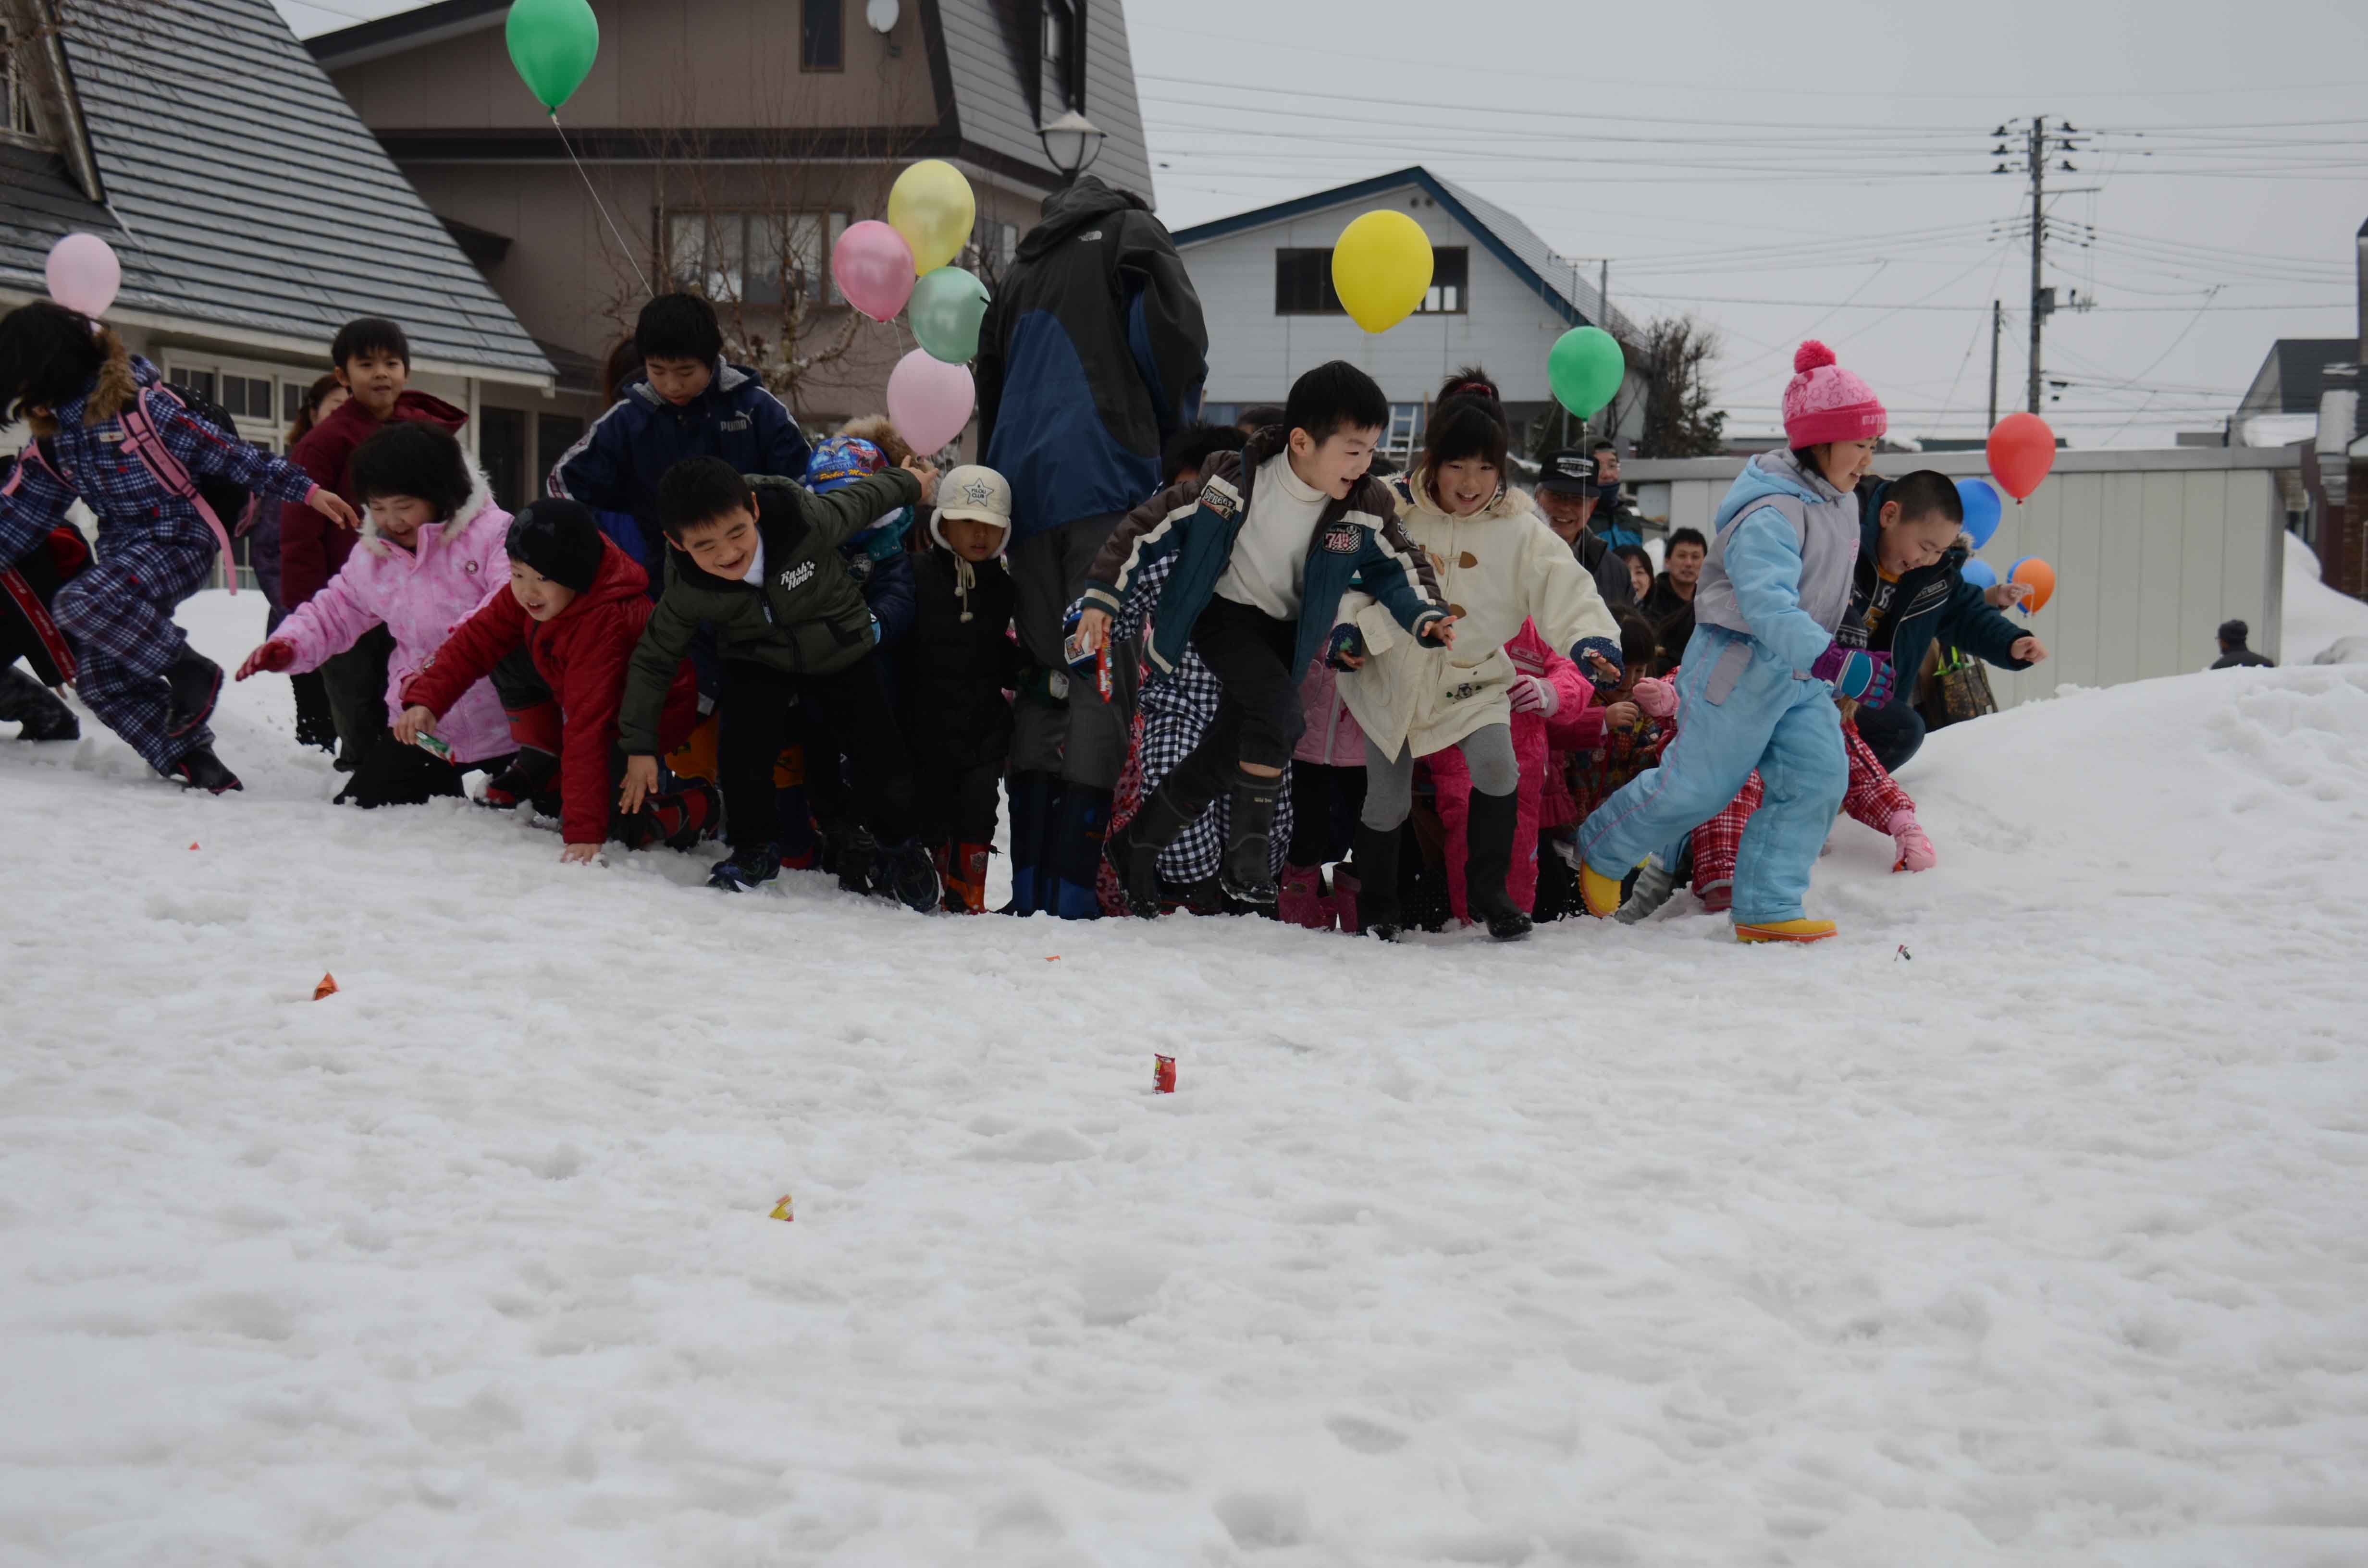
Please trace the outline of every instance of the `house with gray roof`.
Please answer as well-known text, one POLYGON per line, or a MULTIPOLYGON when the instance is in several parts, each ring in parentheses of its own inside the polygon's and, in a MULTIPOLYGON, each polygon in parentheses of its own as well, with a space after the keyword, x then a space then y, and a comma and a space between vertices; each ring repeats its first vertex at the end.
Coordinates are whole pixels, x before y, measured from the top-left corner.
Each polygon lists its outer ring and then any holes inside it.
MULTIPOLYGON (((1554 420, 1549 435, 1561 434, 1545 369, 1554 339, 1576 325, 1600 325, 1627 345, 1640 336, 1636 325, 1600 297, 1597 267, 1562 256, 1511 211, 1417 165, 1183 229, 1174 236, 1202 300, 1212 338, 1205 408, 1212 422, 1227 422, 1245 405, 1281 402, 1295 376, 1327 359, 1347 358, 1372 372, 1393 402, 1387 449, 1402 458, 1419 437, 1429 400, 1446 373, 1467 364, 1482 365, 1496 377, 1513 420, 1554 420), (1331 252, 1340 231, 1363 212, 1384 208, 1405 211, 1423 228, 1434 249, 1433 285, 1414 315, 1382 335, 1367 334, 1345 314, 1331 284, 1331 252)), ((1644 379, 1632 369, 1621 393, 1592 430, 1633 438, 1643 427, 1644 379)))
POLYGON ((591 367, 590 385, 539 406, 528 441, 545 470, 599 409, 650 290, 688 288, 716 302, 731 358, 754 367, 811 430, 882 407, 888 371, 912 343, 900 325, 865 321, 839 299, 827 274, 830 245, 849 222, 882 216, 894 176, 918 158, 944 158, 965 173, 977 200, 977 223, 962 263, 992 282, 1061 180, 1040 131, 1074 110, 1104 133, 1088 172, 1151 200, 1152 187, 1121 0, 810 0, 755 6, 739 0, 591 0, 602 40, 591 74, 552 122, 517 78, 505 51, 505 0, 445 0, 310 39, 313 56, 529 330, 564 365, 591 367))
POLYGON ((554 367, 265 0, 0 0, 6 33, 6 119, 0 122, 0 311, 45 295, 44 261, 54 242, 75 230, 102 236, 120 258, 124 284, 107 321, 172 380, 202 391, 236 418, 242 436, 277 450, 302 392, 327 369, 327 345, 342 322, 368 313, 399 320, 415 346, 414 382, 474 412, 498 402, 530 407, 553 389, 554 367))

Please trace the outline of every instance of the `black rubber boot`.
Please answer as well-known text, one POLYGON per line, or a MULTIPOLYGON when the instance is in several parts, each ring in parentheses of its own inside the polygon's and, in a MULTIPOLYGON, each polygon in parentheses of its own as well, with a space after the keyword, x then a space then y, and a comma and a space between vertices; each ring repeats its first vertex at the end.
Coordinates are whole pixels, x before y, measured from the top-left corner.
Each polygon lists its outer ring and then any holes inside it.
POLYGON ((1164 781, 1126 824, 1107 834, 1102 853, 1120 879, 1131 914, 1139 918, 1156 918, 1162 911, 1156 862, 1160 852, 1200 815, 1206 804, 1178 801, 1168 786, 1171 781, 1164 781))
POLYGON ((1230 793, 1230 818, 1227 842, 1221 865, 1221 880, 1227 898, 1261 907, 1275 905, 1277 893, 1270 863, 1270 834, 1283 779, 1280 776, 1269 778, 1245 775, 1235 779, 1230 793))
POLYGON ((188 788, 203 790, 215 795, 244 790, 241 781, 208 747, 199 746, 187 753, 176 761, 170 776, 188 788))
POLYGON ((1474 916, 1485 921, 1491 937, 1502 941, 1519 940, 1531 933, 1532 924, 1529 915, 1516 907, 1506 890, 1518 820, 1518 794, 1488 795, 1474 789, 1469 796, 1465 875, 1467 908, 1474 916))
POLYGON ((512 810, 529 803, 551 783, 558 772, 559 757, 552 753, 531 746, 520 746, 504 771, 488 780, 481 803, 489 809, 512 810))
POLYGON ((78 719, 66 704, 30 675, 13 666, 0 667, 0 720, 21 723, 20 739, 30 741, 74 740, 79 737, 78 719))
POLYGON ((913 839, 878 848, 880 888, 916 913, 936 913, 945 891, 930 847, 913 839))
POLYGON ((1353 837, 1352 862, 1358 884, 1358 930, 1384 941, 1395 941, 1404 926, 1400 895, 1400 853, 1405 828, 1377 830, 1359 822, 1353 837))
POLYGON ((289 676, 296 709, 295 738, 301 746, 336 752, 337 741, 333 710, 320 673, 315 670, 292 674, 289 676))
POLYGON ((172 696, 166 729, 169 737, 184 736, 204 724, 213 710, 224 676, 220 665, 191 649, 185 650, 165 676, 172 696))

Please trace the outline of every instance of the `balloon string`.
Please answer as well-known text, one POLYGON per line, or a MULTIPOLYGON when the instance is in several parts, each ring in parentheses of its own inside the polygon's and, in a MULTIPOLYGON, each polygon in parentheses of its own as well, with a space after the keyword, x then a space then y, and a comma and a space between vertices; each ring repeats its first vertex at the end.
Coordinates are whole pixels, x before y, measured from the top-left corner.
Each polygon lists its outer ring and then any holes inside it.
POLYGON ((645 295, 655 293, 634 257, 632 248, 599 196, 557 119, 556 109, 549 110, 549 117, 571 161, 632 268, 645 295))

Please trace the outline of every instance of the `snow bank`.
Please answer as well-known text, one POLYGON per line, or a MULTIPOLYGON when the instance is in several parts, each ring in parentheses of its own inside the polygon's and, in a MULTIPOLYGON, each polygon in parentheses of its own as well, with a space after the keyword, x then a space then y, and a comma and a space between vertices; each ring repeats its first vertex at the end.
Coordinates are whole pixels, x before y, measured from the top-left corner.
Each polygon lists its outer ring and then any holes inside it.
POLYGON ((2283 663, 2368 663, 2368 604, 2329 587, 2320 580, 2321 564, 2310 548, 2290 533, 2285 539, 2283 619, 2283 663))
MULTIPOLYGON (((1638 929, 1563 925, 1511 949, 1451 937, 1388 949, 1241 920, 1100 925, 915 918, 796 879, 787 892, 724 900, 679 856, 563 869, 553 836, 460 804, 370 815, 328 808, 334 776, 288 751, 285 683, 234 687, 222 748, 250 790, 218 801, 148 780, 111 736, 60 750, 0 743, 6 1005, 0 1136, 0 1561, 28 1563, 1819 1563, 2305 1564, 2368 1558, 2368 1078, 2360 1053, 2368 669, 2311 667, 2190 676, 2037 704, 1938 736, 1909 770, 1941 869, 1892 877, 1886 844, 1846 823, 1817 881, 1845 938, 1813 950, 1737 950, 1718 920, 1679 910, 1638 929), (1148 1093, 1153 1052, 1179 1058, 1180 1093, 1148 1093)), ((260 610, 245 597, 187 612, 218 658, 253 641, 260 610)))

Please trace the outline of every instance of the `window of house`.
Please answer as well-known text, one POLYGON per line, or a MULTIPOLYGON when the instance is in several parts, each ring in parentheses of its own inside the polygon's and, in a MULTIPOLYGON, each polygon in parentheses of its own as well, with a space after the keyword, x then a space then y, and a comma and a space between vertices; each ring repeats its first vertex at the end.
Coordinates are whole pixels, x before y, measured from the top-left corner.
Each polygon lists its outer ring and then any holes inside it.
POLYGON ((1468 295, 1469 254, 1467 246, 1434 247, 1432 281, 1423 301, 1417 307, 1417 313, 1468 313, 1468 295))
POLYGON ((1276 251, 1276 314, 1281 315, 1345 313, 1333 285, 1331 248, 1284 248, 1276 251))
POLYGON ((0 21, 0 133, 28 140, 39 139, 39 127, 34 118, 28 70, 19 54, 6 21, 0 21))
POLYGON ((478 415, 478 460, 487 477, 496 503, 506 511, 515 512, 521 503, 527 456, 527 414, 520 410, 481 406, 478 415))
POLYGON ((1079 97, 1077 78, 1076 13, 1070 0, 1042 0, 1042 84, 1040 93, 1041 118, 1049 119, 1076 107, 1079 97))
POLYGON ((831 249, 850 221, 848 212, 777 213, 733 212, 670 214, 667 219, 668 272, 676 285, 720 303, 779 304, 792 292, 813 304, 839 302, 827 266, 831 249))
POLYGON ((538 415, 536 426, 536 495, 546 493, 551 474, 569 449, 583 436, 586 421, 577 416, 544 413, 538 415))
POLYGON ((844 0, 802 0, 801 69, 806 71, 838 71, 844 69, 844 0))

